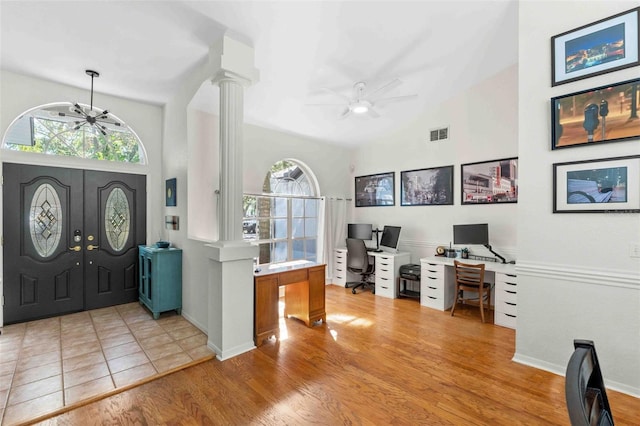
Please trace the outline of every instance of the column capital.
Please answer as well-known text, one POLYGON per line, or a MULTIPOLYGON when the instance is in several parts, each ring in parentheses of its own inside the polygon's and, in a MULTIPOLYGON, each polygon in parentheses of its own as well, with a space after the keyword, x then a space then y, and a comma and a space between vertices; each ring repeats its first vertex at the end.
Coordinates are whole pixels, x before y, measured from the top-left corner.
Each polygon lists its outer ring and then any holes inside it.
POLYGON ((222 81, 229 80, 237 82, 245 86, 251 85, 259 81, 259 72, 254 66, 254 48, 226 34, 216 43, 210 47, 209 54, 209 60, 212 68, 212 76, 211 80, 213 84, 218 84, 222 81))

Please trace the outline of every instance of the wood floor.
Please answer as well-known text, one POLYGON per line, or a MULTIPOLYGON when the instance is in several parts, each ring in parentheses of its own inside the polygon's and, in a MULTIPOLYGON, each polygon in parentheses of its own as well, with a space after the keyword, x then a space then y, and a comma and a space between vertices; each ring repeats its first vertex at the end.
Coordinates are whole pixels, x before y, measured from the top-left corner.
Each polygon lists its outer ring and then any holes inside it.
MULTIPOLYGON (((420 306, 416 300, 375 297, 368 292, 353 295, 350 290, 330 285, 327 289, 327 324, 308 328, 295 319, 283 319, 282 342, 269 341, 257 349, 223 362, 212 360, 63 414, 42 423, 48 425, 134 424, 141 425, 237 425, 260 424, 301 425, 311 424, 346 425, 569 425, 565 407, 563 377, 512 362, 515 334, 512 330, 480 322, 477 308, 457 308, 455 317, 420 306)), ((609 390, 608 394, 617 425, 639 425, 640 399, 609 390)))

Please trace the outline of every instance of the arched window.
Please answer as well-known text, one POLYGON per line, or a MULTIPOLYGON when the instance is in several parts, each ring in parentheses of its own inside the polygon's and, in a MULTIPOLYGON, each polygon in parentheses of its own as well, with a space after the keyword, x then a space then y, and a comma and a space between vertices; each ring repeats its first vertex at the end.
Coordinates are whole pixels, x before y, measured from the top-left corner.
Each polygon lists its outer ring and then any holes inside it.
POLYGON ((260 248, 259 263, 279 263, 296 260, 316 261, 318 254, 318 241, 320 200, 317 194, 318 190, 312 173, 301 163, 291 160, 282 160, 274 164, 266 175, 263 187, 263 194, 244 194, 244 211, 243 230, 245 240, 252 240, 257 242, 260 248))
POLYGON ((92 120, 83 120, 81 115, 76 112, 76 105, 66 102, 40 106, 29 110, 13 121, 4 136, 2 148, 7 150, 77 157, 80 158, 146 164, 145 152, 139 139, 133 130, 112 114, 94 107, 91 111, 88 106, 78 105, 90 116, 92 120), (100 117, 100 122, 91 122, 94 117, 100 117))

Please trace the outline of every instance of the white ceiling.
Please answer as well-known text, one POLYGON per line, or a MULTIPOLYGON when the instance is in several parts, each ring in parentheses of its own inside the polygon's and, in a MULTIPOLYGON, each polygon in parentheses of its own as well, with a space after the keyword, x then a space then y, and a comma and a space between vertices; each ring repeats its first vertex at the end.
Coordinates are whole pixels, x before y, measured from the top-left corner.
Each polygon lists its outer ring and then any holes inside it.
MULTIPOLYGON (((182 77, 206 60, 210 46, 228 30, 255 47, 255 64, 260 73, 260 81, 245 91, 245 118, 247 122, 323 140, 352 146, 367 142, 402 125, 426 109, 517 62, 518 13, 516 0, 466 1, 253 1, 0 1, 0 68, 86 89, 91 85, 85 69, 96 69, 101 75, 95 82, 95 105, 101 108, 99 93, 103 93, 163 105, 180 86, 182 77), (418 94, 417 98, 377 105, 378 118, 352 115, 340 121, 341 106, 309 106, 310 103, 335 103, 339 97, 321 89, 326 88, 351 96, 356 81, 365 81, 372 90, 394 79, 398 78, 404 83, 386 92, 384 97, 418 94)), ((210 100, 216 89, 205 89, 194 101, 200 108, 216 112, 217 103, 210 100)))

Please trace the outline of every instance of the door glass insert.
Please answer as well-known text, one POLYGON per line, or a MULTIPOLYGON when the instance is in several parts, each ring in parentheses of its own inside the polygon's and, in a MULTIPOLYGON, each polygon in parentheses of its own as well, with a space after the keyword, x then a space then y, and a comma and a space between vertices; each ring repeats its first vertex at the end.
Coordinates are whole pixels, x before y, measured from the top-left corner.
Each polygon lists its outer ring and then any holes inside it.
POLYGON ((105 209, 105 229, 108 242, 114 251, 121 251, 125 246, 129 236, 131 219, 130 214, 130 206, 124 191, 120 188, 114 188, 110 193, 107 199, 105 209))
POLYGON ((50 184, 46 183, 40 185, 36 190, 32 199, 29 218, 31 239, 38 254, 44 258, 51 256, 57 248, 61 240, 62 212, 60 200, 54 188, 50 184))

